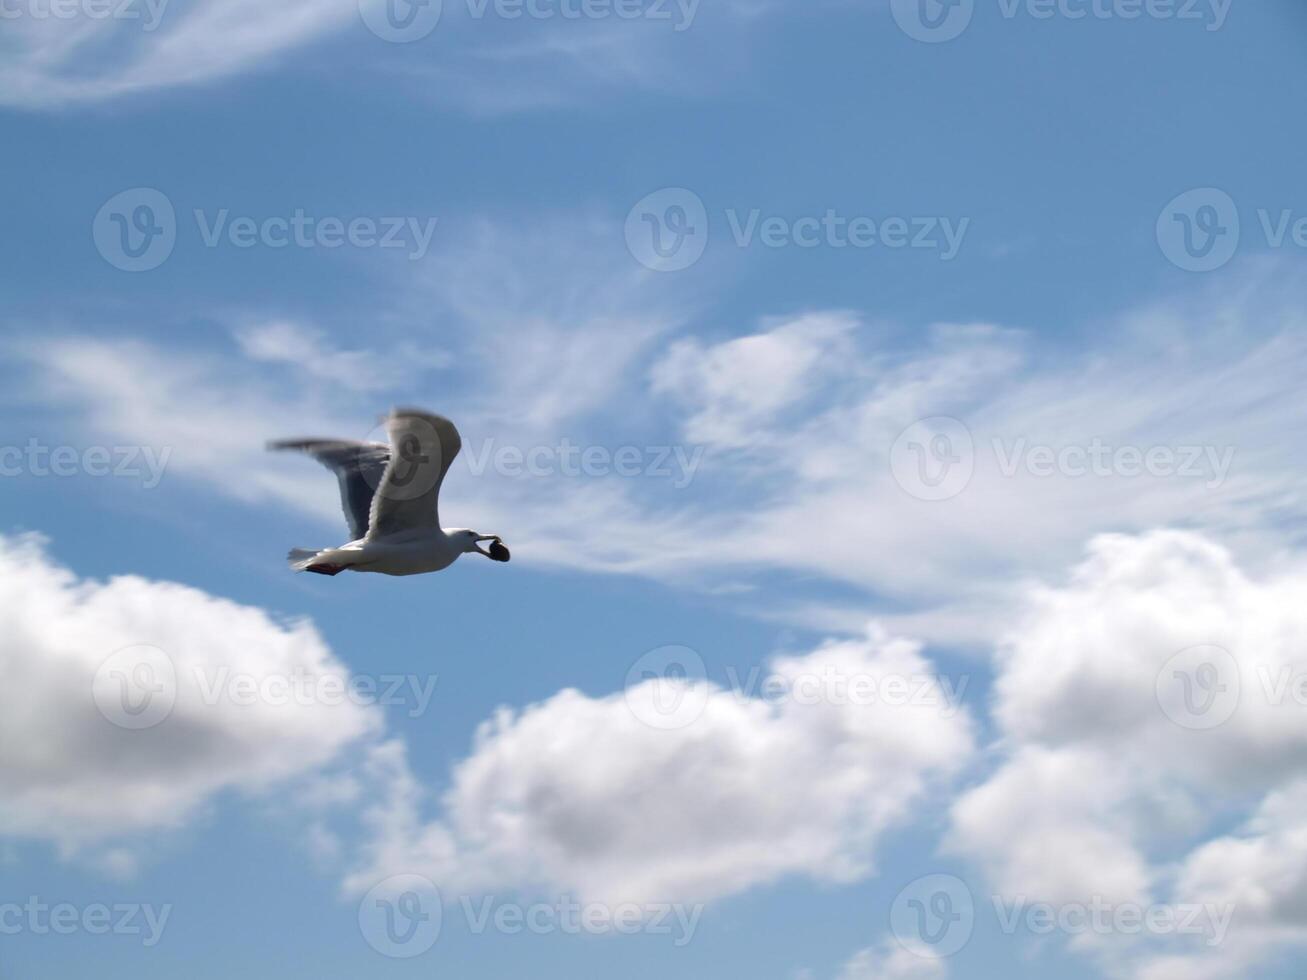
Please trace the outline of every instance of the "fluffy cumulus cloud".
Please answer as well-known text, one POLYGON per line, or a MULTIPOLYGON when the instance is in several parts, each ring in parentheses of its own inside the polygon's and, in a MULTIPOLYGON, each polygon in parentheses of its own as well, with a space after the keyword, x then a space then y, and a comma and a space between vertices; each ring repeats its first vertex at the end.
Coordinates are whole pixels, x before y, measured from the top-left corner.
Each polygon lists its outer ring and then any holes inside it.
POLYGON ((341 693, 349 677, 309 623, 279 623, 260 609, 242 606, 181 585, 126 576, 100 581, 81 579, 51 558, 42 539, 0 537, 0 678, 0 836, 52 841, 66 853, 82 851, 120 863, 139 832, 177 827, 222 790, 254 793, 314 773, 337 758, 351 744, 374 735, 380 729, 380 715, 341 693))
POLYGON ((424 794, 408 774, 399 745, 379 749, 372 765, 391 795, 369 813, 374 839, 368 860, 349 883, 362 891, 389 875, 419 872, 456 891, 513 887, 555 888, 588 900, 616 902, 704 901, 797 874, 828 881, 853 881, 873 872, 876 842, 886 830, 902 823, 931 788, 958 771, 972 752, 971 722, 913 643, 874 633, 864 639, 828 644, 805 656, 777 658, 757 692, 726 690, 709 682, 652 677, 611 696, 595 698, 570 690, 518 712, 504 710, 480 728, 472 753, 456 767, 436 821, 418 818, 424 794))
POLYGON ((1230 913, 1230 929, 1211 929, 1127 943, 1118 934, 1076 935, 1076 944, 1094 949, 1119 971, 1148 979, 1245 976, 1252 961, 1283 943, 1307 941, 1307 822, 1302 817, 1307 766, 1307 613, 1302 605, 1307 569, 1296 563, 1253 578, 1238 567, 1228 551, 1191 532, 1155 532, 1143 536, 1100 536, 1063 587, 1037 589, 1000 649, 994 706, 1004 757, 995 774, 955 802, 949 848, 974 859, 1001 895, 1049 903, 1201 909, 1203 925, 1230 913))

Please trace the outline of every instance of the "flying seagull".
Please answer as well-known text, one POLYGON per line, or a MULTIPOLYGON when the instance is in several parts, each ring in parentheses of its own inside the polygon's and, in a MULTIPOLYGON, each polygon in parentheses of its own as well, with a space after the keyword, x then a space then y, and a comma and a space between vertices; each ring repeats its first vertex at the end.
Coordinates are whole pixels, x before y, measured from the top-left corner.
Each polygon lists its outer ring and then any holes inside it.
POLYGON ((269 442, 268 449, 300 451, 313 457, 336 474, 352 541, 339 547, 318 550, 294 549, 287 555, 292 569, 331 576, 347 570, 405 576, 443 570, 465 553, 476 552, 499 562, 509 562, 512 556, 500 537, 463 529, 443 530, 439 521, 438 496, 443 480, 461 448, 461 438, 454 424, 442 416, 411 409, 396 409, 385 419, 390 445, 333 439, 306 439, 269 442), (485 541, 493 542, 487 551, 480 546, 485 541))

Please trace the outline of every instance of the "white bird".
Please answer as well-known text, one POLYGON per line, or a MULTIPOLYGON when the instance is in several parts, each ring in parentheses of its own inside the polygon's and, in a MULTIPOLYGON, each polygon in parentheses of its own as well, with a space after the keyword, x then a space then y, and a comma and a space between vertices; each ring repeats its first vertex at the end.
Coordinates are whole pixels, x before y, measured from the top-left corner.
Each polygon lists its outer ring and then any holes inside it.
POLYGON ((452 422, 441 416, 410 409, 395 409, 385 420, 390 444, 325 439, 306 439, 269 442, 270 450, 292 450, 307 453, 333 471, 338 477, 343 507, 353 540, 338 547, 318 550, 294 549, 287 555, 292 569, 332 576, 346 570, 404 576, 440 571, 453 564, 462 554, 475 552, 505 563, 512 558, 500 537, 463 529, 443 530, 439 522, 438 497, 443 480, 461 448, 461 437, 452 422), (484 541, 494 542, 487 551, 480 547, 484 541))

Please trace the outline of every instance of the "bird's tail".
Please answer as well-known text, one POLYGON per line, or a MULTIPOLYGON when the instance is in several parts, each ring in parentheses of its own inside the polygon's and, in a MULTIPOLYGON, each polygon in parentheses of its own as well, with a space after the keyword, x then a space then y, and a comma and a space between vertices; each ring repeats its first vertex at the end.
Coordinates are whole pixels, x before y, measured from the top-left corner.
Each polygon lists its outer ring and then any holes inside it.
POLYGON ((287 559, 291 566, 296 570, 303 570, 322 552, 318 549, 309 549, 295 548, 288 553, 287 559))
POLYGON ((298 572, 308 571, 323 574, 334 575, 343 570, 343 566, 334 566, 323 561, 321 557, 329 550, 307 549, 301 549, 297 548, 290 551, 286 557, 292 569, 298 572))

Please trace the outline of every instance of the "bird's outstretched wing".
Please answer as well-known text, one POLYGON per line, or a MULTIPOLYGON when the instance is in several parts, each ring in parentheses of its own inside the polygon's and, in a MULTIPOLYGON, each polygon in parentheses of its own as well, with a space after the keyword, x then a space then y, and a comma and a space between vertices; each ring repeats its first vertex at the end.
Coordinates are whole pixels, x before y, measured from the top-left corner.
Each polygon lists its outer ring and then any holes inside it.
POLYGON ((454 424, 444 417, 411 409, 397 409, 385 420, 391 442, 390 457, 379 487, 372 500, 367 538, 374 539, 413 529, 439 529, 438 497, 445 475, 461 448, 461 438, 454 424))
POLYGON ((342 507, 354 541, 368 534, 373 497, 384 476, 391 453, 390 446, 378 443, 325 439, 302 439, 269 442, 268 449, 278 451, 298 451, 310 455, 336 474, 341 492, 342 507))

